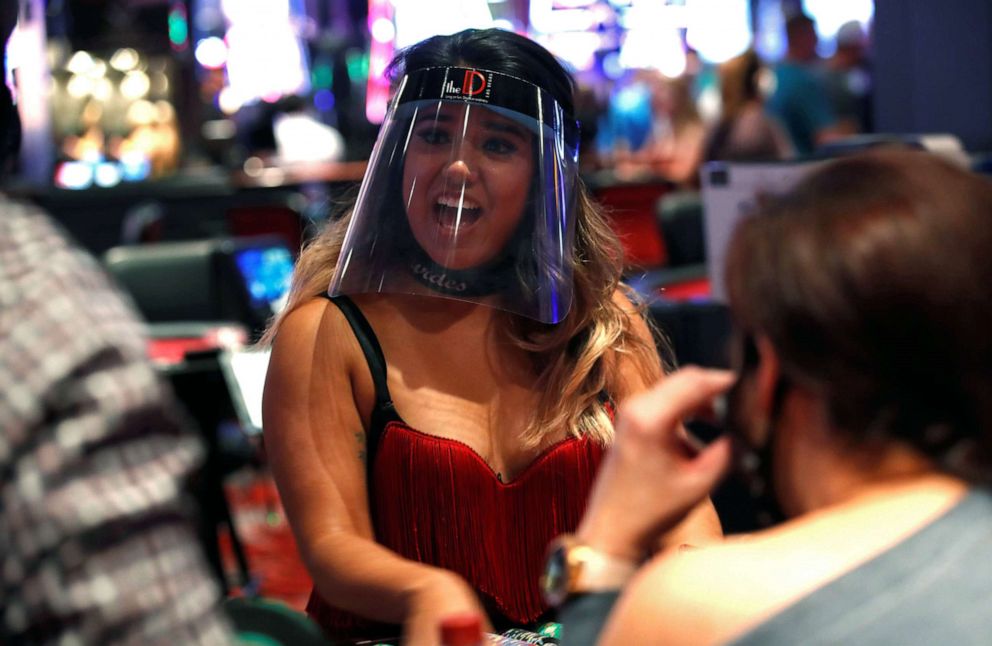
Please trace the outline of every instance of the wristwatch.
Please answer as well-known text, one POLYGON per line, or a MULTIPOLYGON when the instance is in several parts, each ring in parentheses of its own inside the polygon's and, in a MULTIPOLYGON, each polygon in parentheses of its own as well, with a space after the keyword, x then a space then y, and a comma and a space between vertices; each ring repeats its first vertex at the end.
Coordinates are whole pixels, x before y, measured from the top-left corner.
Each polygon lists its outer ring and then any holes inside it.
POLYGON ((559 606, 569 595, 621 589, 638 569, 638 563, 602 552, 584 544, 572 535, 564 534, 555 539, 549 547, 544 574, 541 578, 541 587, 546 602, 552 606, 559 606))

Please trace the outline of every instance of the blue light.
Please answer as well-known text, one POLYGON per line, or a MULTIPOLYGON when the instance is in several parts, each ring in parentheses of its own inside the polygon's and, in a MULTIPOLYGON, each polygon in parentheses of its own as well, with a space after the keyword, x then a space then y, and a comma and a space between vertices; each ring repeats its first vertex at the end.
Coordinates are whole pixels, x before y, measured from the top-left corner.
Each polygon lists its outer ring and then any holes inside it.
POLYGON ((293 260, 288 248, 279 246, 264 248, 250 248, 241 250, 236 253, 236 261, 255 306, 270 305, 284 295, 289 288, 293 266, 293 260))
POLYGON ((121 163, 122 179, 127 182, 147 180, 151 173, 151 164, 149 159, 142 153, 131 153, 121 157, 121 163))
POLYGON ((122 179, 122 168, 120 164, 116 162, 109 162, 105 161, 96 165, 94 172, 94 182, 101 187, 111 187, 120 183, 122 179))
POLYGON ((335 105, 335 95, 329 90, 323 89, 317 91, 314 95, 313 100, 315 107, 320 111, 324 112, 332 110, 335 105))

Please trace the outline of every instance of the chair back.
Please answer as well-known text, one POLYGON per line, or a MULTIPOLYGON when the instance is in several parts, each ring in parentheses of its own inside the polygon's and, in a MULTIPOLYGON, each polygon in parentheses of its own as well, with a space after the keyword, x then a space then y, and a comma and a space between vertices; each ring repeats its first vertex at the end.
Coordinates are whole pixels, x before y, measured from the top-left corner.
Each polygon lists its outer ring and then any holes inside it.
POLYGON ((292 268, 292 256, 281 238, 263 237, 259 238, 231 238, 155 243, 114 247, 104 254, 104 265, 123 289, 130 294, 143 317, 150 323, 202 322, 233 322, 243 325, 254 334, 261 330, 273 313, 273 305, 286 289, 292 268))
POLYGON ((656 215, 656 206, 660 198, 670 190, 671 185, 664 182, 649 182, 651 183, 603 185, 592 189, 593 198, 604 207, 608 220, 623 244, 626 269, 651 269, 668 265, 668 255, 663 236, 656 215))

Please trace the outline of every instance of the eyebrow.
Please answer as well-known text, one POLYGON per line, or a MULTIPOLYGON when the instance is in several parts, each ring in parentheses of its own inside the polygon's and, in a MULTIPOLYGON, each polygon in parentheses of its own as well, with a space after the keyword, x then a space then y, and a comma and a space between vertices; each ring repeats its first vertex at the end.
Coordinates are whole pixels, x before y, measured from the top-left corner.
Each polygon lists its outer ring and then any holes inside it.
MULTIPOLYGON (((513 124, 504 121, 492 119, 488 119, 482 122, 482 126, 487 129, 512 135, 524 141, 529 141, 529 133, 522 128, 513 124)), ((436 123, 451 123, 456 120, 452 115, 442 112, 438 112, 430 116, 425 116, 422 121, 419 121, 418 125, 429 122, 436 123)))
POLYGON ((523 140, 528 140, 528 133, 520 127, 518 126, 501 121, 491 120, 487 120, 482 124, 485 128, 513 135, 523 140))

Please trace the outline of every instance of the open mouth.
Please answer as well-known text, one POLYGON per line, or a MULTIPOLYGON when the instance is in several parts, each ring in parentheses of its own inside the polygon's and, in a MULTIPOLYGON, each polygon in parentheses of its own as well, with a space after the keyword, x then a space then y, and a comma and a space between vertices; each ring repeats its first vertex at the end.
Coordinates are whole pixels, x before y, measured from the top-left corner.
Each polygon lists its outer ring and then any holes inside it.
POLYGON ((479 220, 483 213, 482 207, 471 199, 449 196, 439 196, 432 207, 435 220, 440 227, 453 230, 472 225, 479 220))

